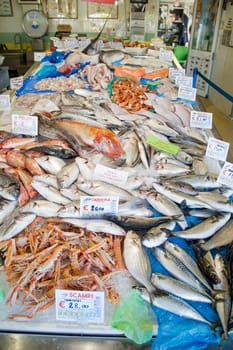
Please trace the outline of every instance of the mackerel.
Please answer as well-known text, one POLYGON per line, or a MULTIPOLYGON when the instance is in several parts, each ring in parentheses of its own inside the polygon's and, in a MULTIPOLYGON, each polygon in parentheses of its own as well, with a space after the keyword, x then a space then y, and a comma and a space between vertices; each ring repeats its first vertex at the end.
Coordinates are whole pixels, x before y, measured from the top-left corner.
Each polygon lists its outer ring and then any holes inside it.
POLYGON ((79 169, 76 163, 77 162, 73 162, 69 164, 68 164, 61 169, 57 174, 57 179, 60 186, 60 187, 64 188, 67 188, 78 179, 79 173, 79 169))
POLYGON ((213 175, 188 175, 186 176, 182 176, 176 177, 176 181, 178 182, 181 181, 189 184, 193 186, 195 189, 200 190, 212 189, 221 188, 222 186, 221 184, 217 182, 217 176, 213 175))
POLYGON ((38 181, 32 181, 32 187, 45 199, 49 201, 54 202, 58 204, 62 204, 64 205, 70 203, 70 200, 67 198, 61 195, 61 194, 58 189, 57 189, 54 187, 38 181))
POLYGON ((176 222, 174 221, 170 221, 168 222, 162 223, 157 226, 153 227, 149 230, 147 232, 143 237, 142 240, 142 244, 147 247, 150 248, 152 248, 160 245, 164 243, 170 236, 170 232, 175 228, 176 224, 176 222))
POLYGON ((233 219, 231 219, 219 230, 207 241, 203 243, 201 243, 201 248, 205 250, 210 250, 216 248, 217 248, 228 245, 228 244, 232 243, 233 239, 233 219))
POLYGON ((39 157, 35 158, 35 159, 39 165, 40 166, 47 172, 55 175, 64 167, 66 163, 61 159, 57 157, 51 156, 41 156, 43 157, 39 157))
POLYGON ((20 208, 20 212, 25 213, 33 213, 37 215, 38 216, 46 217, 50 217, 57 216, 57 214, 62 207, 61 205, 45 200, 34 200, 36 201, 31 201, 22 207, 20 208))
POLYGON ((175 236, 184 238, 188 240, 203 239, 207 238, 213 235, 227 223, 231 216, 231 214, 229 213, 218 213, 215 215, 213 215, 195 226, 190 228, 183 231, 179 231, 173 232, 175 236))
POLYGON ((199 199, 206 203, 214 209, 218 211, 225 212, 233 213, 233 201, 227 198, 220 194, 221 193, 210 191, 212 192, 199 192, 199 194, 197 196, 199 199))

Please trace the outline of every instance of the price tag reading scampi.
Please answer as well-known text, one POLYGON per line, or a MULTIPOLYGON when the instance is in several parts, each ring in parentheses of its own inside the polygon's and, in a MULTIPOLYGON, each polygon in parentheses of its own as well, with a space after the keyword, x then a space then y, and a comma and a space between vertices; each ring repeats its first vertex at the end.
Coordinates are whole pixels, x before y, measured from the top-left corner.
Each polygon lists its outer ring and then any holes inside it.
POLYGON ((195 128, 212 129, 212 125, 213 113, 204 112, 200 111, 191 111, 190 126, 191 127, 195 128))
POLYGON ((100 217, 104 215, 115 215, 118 213, 118 209, 119 197, 115 196, 105 196, 107 197, 101 196, 80 196, 80 216, 83 218, 96 218, 100 217))
POLYGON ((179 86, 178 94, 178 98, 184 99, 186 100, 195 101, 196 99, 196 88, 194 88, 183 86, 179 86))
POLYGON ((104 166, 100 164, 97 164, 95 168, 93 177, 97 180, 100 180, 113 184, 113 183, 118 186, 123 185, 126 183, 128 176, 128 172, 120 170, 114 169, 104 166))
POLYGON ((56 314, 56 319, 62 321, 71 321, 87 323, 95 323, 97 324, 104 323, 104 292, 79 291, 73 290, 58 290, 58 288, 55 292, 56 314))
POLYGON ((34 116, 23 115, 19 114, 12 114, 12 132, 15 134, 21 134, 34 136, 38 135, 38 117, 34 116))
POLYGON ((218 160, 224 161, 226 160, 229 148, 229 143, 225 142, 221 140, 210 137, 208 141, 208 143, 206 151, 206 156, 218 160))
POLYGON ((231 188, 233 188, 233 164, 228 162, 225 162, 224 165, 221 170, 218 177, 217 182, 231 188))
POLYGON ((6 110, 10 110, 10 96, 7 94, 3 94, 1 95, 0 96, 0 111, 6 110))

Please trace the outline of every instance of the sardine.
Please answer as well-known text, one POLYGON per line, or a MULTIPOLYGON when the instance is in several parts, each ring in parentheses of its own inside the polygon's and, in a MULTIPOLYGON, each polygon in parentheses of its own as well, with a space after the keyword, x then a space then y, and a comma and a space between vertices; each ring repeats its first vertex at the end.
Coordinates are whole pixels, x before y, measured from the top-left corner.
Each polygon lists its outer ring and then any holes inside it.
POLYGON ((62 208, 62 206, 56 203, 45 200, 34 200, 36 201, 31 201, 22 207, 20 208, 20 212, 25 213, 33 213, 37 215, 37 216, 46 217, 56 217, 58 213, 62 208))
POLYGON ((193 227, 187 229, 183 231, 177 231, 173 232, 175 236, 184 238, 188 240, 191 239, 195 240, 198 239, 204 239, 210 237, 214 234, 220 229, 227 223, 231 216, 231 214, 229 213, 217 213, 217 214, 210 217, 198 224, 193 227))
POLYGON ((194 259, 182 248, 179 245, 169 241, 166 241, 164 245, 165 250, 167 251, 181 261, 189 270, 206 288, 211 291, 211 287, 202 273, 194 259))
POLYGON ((202 190, 219 188, 223 186, 221 184, 217 182, 217 176, 211 175, 186 175, 188 176, 184 176, 176 177, 176 181, 179 182, 179 181, 187 183, 191 185, 192 185, 192 187, 198 190, 202 190))
POLYGON ((209 297, 200 293, 186 284, 174 278, 158 273, 152 273, 151 280, 152 283, 156 288, 183 299, 192 301, 210 303, 212 302, 211 297, 209 297))
POLYGON ((47 172, 50 174, 52 174, 56 175, 66 164, 62 159, 52 156, 47 156, 49 155, 45 156, 35 158, 35 159, 40 166, 47 172))
POLYGON ((150 280, 151 276, 151 266, 148 255, 146 251, 146 248, 142 246, 141 239, 137 233, 133 231, 128 231, 125 236, 123 250, 123 256, 125 264, 128 270, 135 280, 145 287, 146 287, 149 292, 155 291, 155 287, 151 284, 150 280))
POLYGON ((23 230, 31 223, 32 223, 36 216, 35 214, 21 214, 17 216, 16 216, 13 221, 7 228, 2 234, 1 232, 0 240, 4 240, 9 239, 15 236, 23 230))
POLYGON ((162 223, 157 226, 154 227, 147 231, 147 232, 142 238, 142 244, 147 247, 149 248, 153 248, 154 247, 159 246, 165 242, 170 236, 171 231, 175 228, 177 222, 173 221, 169 221, 169 222, 162 223))
POLYGON ((192 319, 209 324, 210 326, 212 322, 210 322, 202 316, 199 312, 186 302, 181 299, 177 298, 177 297, 165 294, 155 294, 149 293, 146 289, 138 287, 135 288, 140 292, 140 293, 143 299, 155 306, 162 309, 170 312, 180 316, 192 319))
POLYGON ((77 180, 79 175, 79 169, 76 163, 77 162, 73 162, 69 164, 68 164, 61 169, 57 174, 57 179, 59 184, 61 188, 67 188, 77 180))
POLYGON ((32 187, 45 199, 49 201, 54 202, 58 204, 63 204, 63 205, 71 203, 69 202, 71 201, 67 198, 61 195, 61 194, 59 191, 59 190, 52 186, 46 184, 39 181, 34 181, 33 179, 32 183, 32 187))
POLYGON ((59 189, 59 185, 57 179, 57 177, 55 175, 51 174, 44 174, 40 175, 35 175, 33 178, 34 181, 39 181, 51 186, 55 187, 55 188, 59 189))

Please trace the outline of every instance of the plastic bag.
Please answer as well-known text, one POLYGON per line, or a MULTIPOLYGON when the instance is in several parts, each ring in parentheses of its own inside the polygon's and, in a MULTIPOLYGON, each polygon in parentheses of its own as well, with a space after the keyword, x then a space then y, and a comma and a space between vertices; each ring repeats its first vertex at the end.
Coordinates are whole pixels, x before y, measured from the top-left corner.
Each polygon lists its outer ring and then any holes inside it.
POLYGON ((119 304, 116 310, 113 315, 111 322, 111 326, 116 329, 124 331, 125 335, 136 343, 141 344, 145 343, 151 340, 153 332, 153 325, 157 324, 156 317, 152 310, 150 305, 144 301, 137 290, 131 289, 127 295, 119 304))

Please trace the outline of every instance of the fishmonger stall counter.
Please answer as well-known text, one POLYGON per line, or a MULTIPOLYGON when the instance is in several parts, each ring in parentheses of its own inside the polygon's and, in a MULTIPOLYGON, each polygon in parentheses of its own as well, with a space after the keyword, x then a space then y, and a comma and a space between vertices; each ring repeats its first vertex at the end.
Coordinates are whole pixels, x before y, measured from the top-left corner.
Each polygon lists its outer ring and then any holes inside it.
MULTIPOLYGON (((232 194, 231 163, 227 162, 229 144, 212 135, 212 115, 199 109, 192 77, 186 77, 183 68, 173 66, 173 53, 165 49, 147 51, 142 54, 107 48, 93 56, 77 51, 55 51, 46 55, 24 78, 21 85, 10 94, 1 95, 1 161, 0 184, 1 188, 0 229, 0 330, 4 333, 24 333, 56 337, 63 336, 87 337, 87 342, 100 337, 106 347, 112 342, 119 348, 177 349, 182 347, 200 349, 219 343, 231 337, 231 232, 232 194)), ((71 337, 69 347, 75 342, 71 337)))

